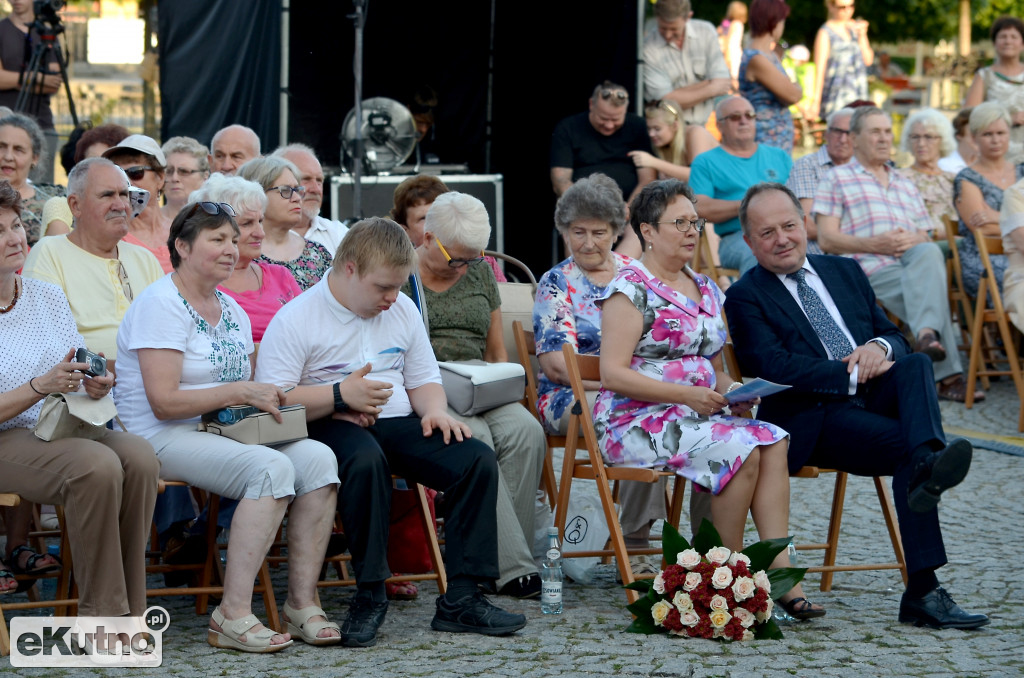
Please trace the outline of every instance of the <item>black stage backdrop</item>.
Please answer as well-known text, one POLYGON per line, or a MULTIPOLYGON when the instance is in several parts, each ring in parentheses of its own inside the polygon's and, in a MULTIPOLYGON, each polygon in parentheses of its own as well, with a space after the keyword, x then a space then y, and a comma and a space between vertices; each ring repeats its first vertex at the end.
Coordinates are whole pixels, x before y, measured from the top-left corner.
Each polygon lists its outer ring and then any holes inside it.
MULTIPOLYGON (((420 86, 429 84, 437 93, 435 148, 443 163, 467 162, 473 172, 503 175, 506 252, 525 260, 538 276, 550 267, 554 200, 549 178, 548 155, 551 131, 559 119, 585 109, 592 88, 607 77, 635 92, 636 52, 636 0, 593 0, 589 2, 524 3, 511 0, 452 0, 438 4, 405 0, 369 0, 364 40, 364 99, 382 95, 409 105, 420 86), (492 97, 491 129, 487 127, 488 92, 492 97)), ((277 41, 268 34, 278 26, 278 1, 246 2, 183 0, 161 0, 159 7, 165 136, 188 133, 206 142, 218 127, 234 122, 248 124, 260 133, 268 149, 277 141, 277 41), (221 93, 234 92, 228 101, 221 93)), ((339 165, 341 125, 354 103, 353 57, 355 44, 351 2, 292 2, 290 12, 290 76, 289 139, 314 146, 325 167, 339 165)))

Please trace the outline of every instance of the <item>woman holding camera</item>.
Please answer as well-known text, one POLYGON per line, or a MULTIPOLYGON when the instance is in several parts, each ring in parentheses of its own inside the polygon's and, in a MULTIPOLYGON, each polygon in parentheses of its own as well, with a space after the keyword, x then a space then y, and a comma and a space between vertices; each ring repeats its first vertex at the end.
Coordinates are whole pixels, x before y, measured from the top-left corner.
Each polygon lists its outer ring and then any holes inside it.
POLYGON ((20 276, 16 273, 24 264, 28 241, 20 218, 21 198, 7 181, 0 181, 0 492, 18 493, 24 500, 22 506, 9 511, 6 567, 0 562, 0 594, 16 586, 7 569, 34 574, 54 569, 60 564, 27 550, 28 511, 33 502, 68 506, 66 525, 79 595, 79 614, 86 616, 142 616, 146 608, 145 552, 157 491, 159 463, 149 443, 135 435, 109 431, 97 441, 71 437, 46 442, 32 434, 47 393, 70 394, 82 390, 96 400, 109 394, 113 378, 109 373, 91 376, 84 372, 90 365, 75 361, 75 349, 85 346, 63 292, 56 285, 20 276))
POLYGON ((127 426, 151 441, 163 465, 162 474, 228 498, 240 500, 232 518, 222 603, 213 613, 207 639, 212 646, 251 652, 275 652, 291 644, 290 634, 278 634, 262 625, 251 611, 253 583, 289 505, 289 588, 283 611, 290 633, 315 646, 340 642, 339 629, 316 604, 316 587, 334 517, 338 480, 336 458, 328 446, 306 439, 271 447, 245 443, 195 430, 201 415, 231 406, 248 405, 272 414, 279 423, 286 395, 276 385, 251 382, 253 343, 249 319, 235 301, 217 289, 235 270, 239 232, 230 204, 199 201, 185 206, 172 222, 168 244, 174 272, 148 287, 126 313, 118 335, 118 407, 127 426))

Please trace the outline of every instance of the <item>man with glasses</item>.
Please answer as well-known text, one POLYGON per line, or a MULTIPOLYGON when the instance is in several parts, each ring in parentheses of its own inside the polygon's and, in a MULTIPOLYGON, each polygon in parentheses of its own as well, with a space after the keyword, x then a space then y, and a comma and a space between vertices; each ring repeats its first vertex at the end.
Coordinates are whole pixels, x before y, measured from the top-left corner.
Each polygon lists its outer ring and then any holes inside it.
POLYGON ((740 275, 757 264, 756 259, 743 239, 738 215, 740 202, 749 187, 763 181, 783 183, 788 179, 792 165, 790 155, 781 149, 756 142, 756 115, 750 102, 740 96, 730 96, 721 100, 715 108, 717 125, 721 133, 721 145, 697 156, 691 167, 690 185, 697 198, 695 205, 699 216, 715 224, 715 232, 721 239, 719 246, 719 258, 722 266, 740 270, 740 275))
POLYGON ((242 125, 234 124, 221 129, 215 133, 212 139, 210 148, 209 163, 211 172, 218 172, 231 176, 235 175, 238 169, 247 162, 260 156, 260 139, 252 129, 242 125))
MULTIPOLYGON (((589 101, 589 111, 571 116, 558 123, 552 136, 550 161, 552 186, 558 197, 576 180, 600 172, 610 177, 618 184, 628 201, 645 185, 657 177, 654 169, 636 167, 628 153, 632 151, 653 152, 644 119, 628 111, 629 95, 625 88, 609 81, 605 81, 595 88, 589 101)), ((639 243, 634 236, 636 255, 639 256, 639 243)))
MULTIPOLYGON (((891 120, 887 114, 875 107, 860 107, 849 118, 854 157, 846 164, 832 169, 823 176, 816 190, 813 208, 817 224, 819 244, 825 252, 852 257, 860 264, 880 302, 891 312, 908 323, 916 339, 914 349, 932 359, 939 397, 962 402, 966 396, 957 341, 958 334, 953 328, 947 294, 945 257, 929 235, 934 225, 915 185, 890 166, 893 136, 891 120)), ((984 398, 984 391, 979 390, 974 398, 984 398)))
POLYGON ((333 257, 348 228, 340 222, 328 219, 320 215, 323 200, 324 172, 312 148, 302 144, 294 143, 277 149, 272 155, 291 161, 298 169, 301 175, 297 177, 305 192, 302 201, 302 216, 298 226, 291 230, 308 239, 319 243, 328 249, 333 257))
POLYGON ((155 256, 143 247, 121 241, 127 233, 131 207, 129 203, 129 181, 124 171, 106 158, 89 158, 76 165, 68 176, 68 204, 74 219, 74 230, 70 233, 41 239, 29 254, 24 269, 24 275, 59 285, 67 297, 79 331, 86 340, 86 348, 106 355, 109 371, 116 375, 116 335, 122 319, 134 297, 164 274, 155 256))
POLYGON ((658 0, 653 7, 657 25, 657 33, 651 32, 645 38, 643 47, 645 100, 669 99, 680 107, 680 119, 689 124, 705 125, 710 115, 715 98, 727 94, 731 86, 730 74, 722 52, 715 27, 709 22, 690 18, 692 14, 690 0, 658 0))
POLYGON ((853 149, 849 131, 849 121, 855 109, 847 107, 833 112, 828 116, 825 143, 817 152, 802 157, 794 163, 786 185, 798 198, 803 209, 808 240, 807 244, 808 254, 823 254, 817 242, 817 229, 811 210, 819 179, 831 168, 845 164, 853 157, 853 149))

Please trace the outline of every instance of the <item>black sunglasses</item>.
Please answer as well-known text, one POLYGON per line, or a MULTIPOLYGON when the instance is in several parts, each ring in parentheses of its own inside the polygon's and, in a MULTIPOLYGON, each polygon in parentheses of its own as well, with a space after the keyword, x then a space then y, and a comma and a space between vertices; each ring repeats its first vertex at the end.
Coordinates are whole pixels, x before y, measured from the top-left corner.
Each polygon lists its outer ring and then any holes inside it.
POLYGON ((122 169, 131 181, 136 181, 140 180, 144 177, 145 171, 157 171, 157 169, 149 166, 135 166, 122 169))
POLYGON ((219 203, 203 201, 194 204, 186 217, 186 220, 192 217, 200 207, 206 214, 213 216, 222 213, 226 214, 231 217, 236 217, 236 213, 230 205, 226 203, 219 203))

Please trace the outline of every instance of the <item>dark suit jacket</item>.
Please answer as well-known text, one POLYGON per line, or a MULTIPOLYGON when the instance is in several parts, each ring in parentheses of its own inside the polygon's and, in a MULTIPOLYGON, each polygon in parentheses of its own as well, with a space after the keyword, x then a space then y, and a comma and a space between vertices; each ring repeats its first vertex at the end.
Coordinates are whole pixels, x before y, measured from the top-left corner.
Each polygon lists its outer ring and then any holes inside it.
MULTIPOLYGON (((792 385, 790 389, 764 399, 758 411, 758 418, 781 426, 791 434, 789 457, 791 469, 801 467, 812 452, 822 432, 826 404, 849 400, 849 376, 846 363, 828 359, 824 347, 798 304, 776 275, 758 265, 728 289, 725 309, 738 360, 744 376, 764 378, 777 383, 792 385)), ((907 341, 880 308, 866 276, 855 260, 833 256, 809 255, 808 259, 824 283, 858 346, 876 337, 884 338, 893 347, 893 360, 912 352, 907 341)))

